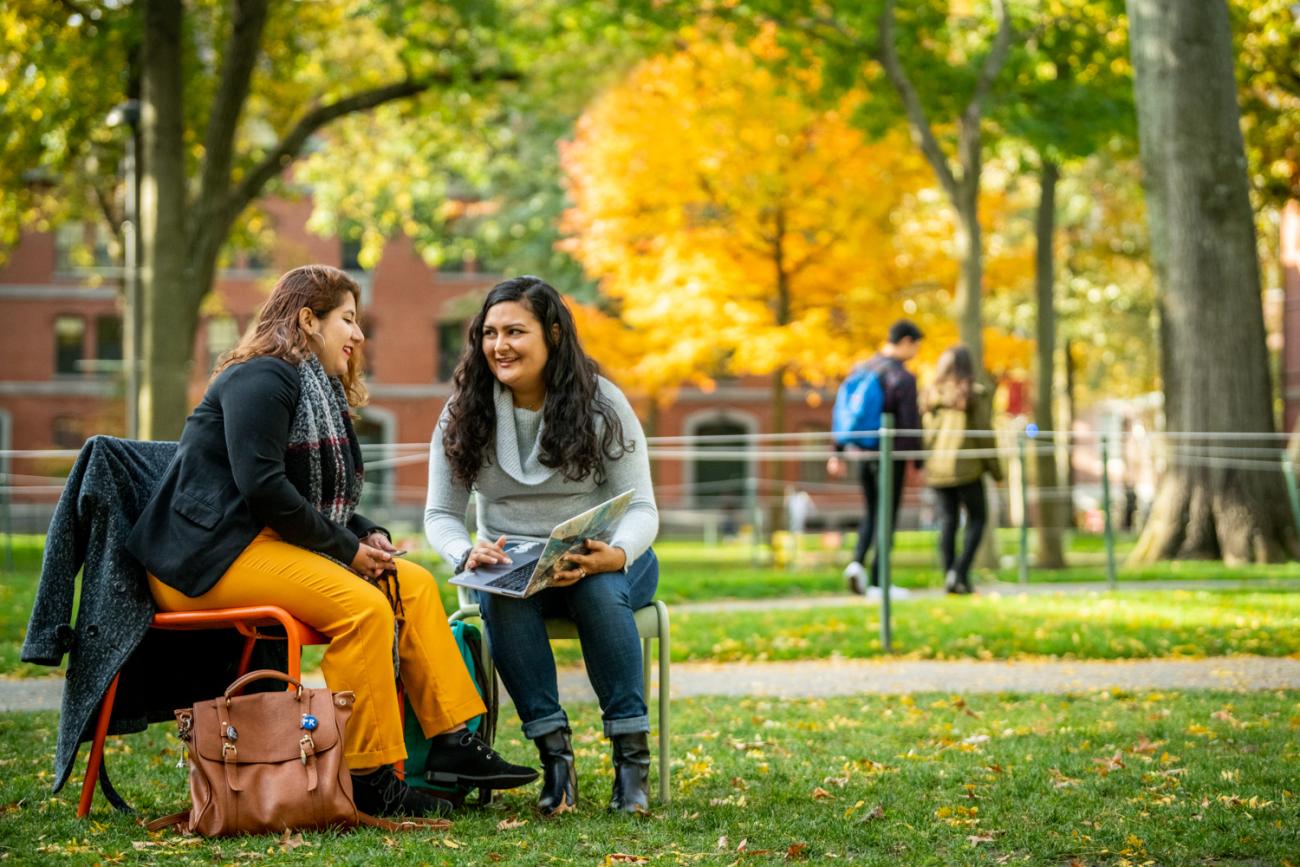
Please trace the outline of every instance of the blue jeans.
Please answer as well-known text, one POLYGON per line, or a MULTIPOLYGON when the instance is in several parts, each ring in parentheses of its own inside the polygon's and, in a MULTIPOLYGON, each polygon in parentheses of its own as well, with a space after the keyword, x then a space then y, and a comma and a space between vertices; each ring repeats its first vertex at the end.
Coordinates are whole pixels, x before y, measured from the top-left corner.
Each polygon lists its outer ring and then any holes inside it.
POLYGON ((544 617, 562 617, 572 620, 577 627, 588 676, 600 703, 605 736, 649 731, 649 718, 644 694, 641 641, 634 620, 634 612, 653 600, 659 577, 658 560, 651 549, 633 562, 627 571, 589 575, 571 586, 548 588, 524 600, 485 593, 477 593, 496 667, 521 719, 525 736, 533 740, 570 725, 559 702, 556 667, 544 624, 544 617))

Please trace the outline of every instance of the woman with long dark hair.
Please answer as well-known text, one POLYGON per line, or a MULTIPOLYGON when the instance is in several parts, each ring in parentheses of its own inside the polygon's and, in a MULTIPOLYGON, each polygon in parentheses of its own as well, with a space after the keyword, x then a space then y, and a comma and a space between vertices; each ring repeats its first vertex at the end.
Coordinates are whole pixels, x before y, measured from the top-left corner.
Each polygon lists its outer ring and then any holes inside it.
POLYGON ((659 527, 643 430, 622 391, 602 377, 579 343, 574 320, 558 292, 537 277, 524 276, 495 285, 469 325, 465 349, 453 377, 453 392, 432 436, 425 528, 432 545, 458 572, 507 561, 506 539, 544 541, 555 525, 631 488, 636 493, 608 543, 588 539, 583 552, 571 554, 555 585, 524 599, 478 593, 497 668, 521 718, 525 736, 535 741, 543 764, 543 784, 537 807, 547 815, 571 809, 578 799, 569 721, 559 702, 554 660, 543 621, 546 616, 566 616, 577 625, 589 676, 602 710, 604 732, 611 740, 615 774, 610 809, 637 813, 648 808, 649 720, 643 692, 641 646, 632 613, 652 600, 658 581, 658 563, 650 547, 659 527), (477 501, 477 541, 470 541, 464 515, 472 491, 477 501))
POLYGON ((996 440, 990 433, 992 421, 992 390, 976 377, 972 355, 964 345, 959 344, 944 351, 938 362, 934 380, 922 398, 925 448, 931 452, 925 463, 926 482, 937 492, 941 513, 940 552, 948 593, 971 594, 970 569, 986 525, 987 511, 983 477, 986 472, 996 480, 1002 479, 1002 470, 995 454, 996 440), (966 532, 960 557, 956 553, 956 538, 962 510, 966 518, 966 532))
POLYGON ((346 273, 332 267, 309 264, 281 276, 252 330, 218 365, 202 401, 186 421, 176 456, 128 540, 128 549, 148 569, 150 590, 160 610, 181 611, 267 604, 278 606, 332 639, 321 665, 329 689, 356 693, 345 745, 358 810, 377 815, 429 815, 450 811, 450 803, 405 785, 393 765, 407 756, 394 676, 394 636, 404 691, 432 747, 427 769, 475 787, 508 788, 536 779, 536 771, 506 763, 464 725, 485 709, 452 637, 433 576, 417 564, 396 557, 388 532, 356 512, 365 473, 350 413, 367 399, 361 372, 360 289, 346 273))

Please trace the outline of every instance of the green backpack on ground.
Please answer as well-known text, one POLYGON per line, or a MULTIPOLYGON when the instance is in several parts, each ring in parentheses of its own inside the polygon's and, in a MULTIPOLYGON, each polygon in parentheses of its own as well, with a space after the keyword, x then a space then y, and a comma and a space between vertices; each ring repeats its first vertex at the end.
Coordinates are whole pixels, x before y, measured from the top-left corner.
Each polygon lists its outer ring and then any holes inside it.
MULTIPOLYGON (((470 673, 487 709, 486 713, 466 721, 468 729, 478 734, 489 746, 494 742, 498 712, 498 691, 495 677, 489 682, 481 663, 483 647, 481 631, 475 626, 458 620, 451 623, 450 627, 467 669, 470 673)), ((425 737, 408 699, 404 699, 404 739, 408 755, 405 764, 407 785, 426 790, 460 807, 475 788, 466 786, 451 786, 441 783, 435 784, 426 779, 425 772, 429 749, 429 740, 425 737)), ((479 788, 478 805, 485 805, 491 801, 491 789, 479 788)))

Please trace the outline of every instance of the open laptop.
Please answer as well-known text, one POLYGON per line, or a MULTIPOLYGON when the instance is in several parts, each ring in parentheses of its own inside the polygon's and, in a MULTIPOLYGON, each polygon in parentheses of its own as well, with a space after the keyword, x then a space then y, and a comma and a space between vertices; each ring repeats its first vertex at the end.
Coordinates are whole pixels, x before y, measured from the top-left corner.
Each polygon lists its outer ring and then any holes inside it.
POLYGON ((486 565, 459 573, 450 579, 451 584, 505 596, 525 598, 551 585, 555 572, 566 570, 565 555, 580 548, 587 539, 594 539, 607 542, 612 538, 614 528, 629 506, 635 490, 628 490, 592 508, 557 525, 545 542, 508 539, 504 546, 505 553, 514 562, 486 565))

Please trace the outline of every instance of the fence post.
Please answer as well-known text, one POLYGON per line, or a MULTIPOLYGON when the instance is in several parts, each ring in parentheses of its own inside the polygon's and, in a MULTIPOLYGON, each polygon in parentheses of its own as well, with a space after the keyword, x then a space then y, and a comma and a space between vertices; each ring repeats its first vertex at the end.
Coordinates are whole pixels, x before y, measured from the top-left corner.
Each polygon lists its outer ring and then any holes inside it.
POLYGON ((7 573, 15 571, 13 549, 13 533, 10 506, 11 499, 10 480, 8 473, 0 472, 0 518, 3 522, 3 532, 5 543, 5 564, 4 568, 7 573))
POLYGON ((1026 452, 1026 439, 1031 435, 1026 427, 1017 432, 1019 489, 1020 493, 1020 523, 1018 565, 1018 579, 1020 584, 1027 584, 1029 575, 1028 559, 1029 503, 1028 495, 1029 491, 1026 452))
POLYGON ((890 602, 891 593, 892 515, 892 475, 893 415, 887 413, 882 416, 880 433, 879 456, 876 543, 876 554, 878 559, 881 596, 881 649, 888 654, 892 651, 891 607, 890 602))
POLYGON ((1116 589, 1117 583, 1115 558, 1113 521, 1111 509, 1110 477, 1109 468, 1109 435, 1103 432, 1100 438, 1101 458, 1102 505, 1104 525, 1104 539, 1105 545, 1108 583, 1111 590, 1116 589))
POLYGON ((1289 497, 1293 517, 1297 530, 1300 535, 1300 490, 1298 490, 1294 464, 1290 455, 1285 452, 1282 457, 1283 471, 1289 497))

